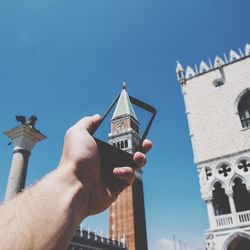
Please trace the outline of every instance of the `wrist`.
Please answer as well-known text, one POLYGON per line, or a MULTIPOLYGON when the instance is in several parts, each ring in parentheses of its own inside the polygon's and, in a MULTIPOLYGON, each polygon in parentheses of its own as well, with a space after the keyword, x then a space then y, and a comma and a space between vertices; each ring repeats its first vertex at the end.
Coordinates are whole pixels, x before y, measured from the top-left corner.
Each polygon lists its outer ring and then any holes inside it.
POLYGON ((78 225, 82 220, 88 216, 89 204, 89 194, 86 185, 80 181, 75 172, 73 167, 69 166, 61 165, 56 169, 57 175, 62 186, 63 191, 67 201, 66 200, 67 205, 66 206, 70 213, 73 220, 78 225))
MULTIPOLYGON (((88 210, 89 198, 87 189, 76 177, 70 169, 65 166, 60 166, 35 185, 7 202, 1 206, 1 212, 2 218, 0 221, 0 228, 6 228, 8 234, 0 234, 0 248, 4 249, 3 245, 6 243, 3 239, 7 235, 11 235, 12 231, 16 232, 15 238, 18 243, 19 249, 64 249, 69 244, 76 227, 80 224, 81 220, 88 215, 88 210), (38 224, 40 230, 36 229, 38 224)), ((15 240, 7 243, 8 249, 15 249, 15 240)))

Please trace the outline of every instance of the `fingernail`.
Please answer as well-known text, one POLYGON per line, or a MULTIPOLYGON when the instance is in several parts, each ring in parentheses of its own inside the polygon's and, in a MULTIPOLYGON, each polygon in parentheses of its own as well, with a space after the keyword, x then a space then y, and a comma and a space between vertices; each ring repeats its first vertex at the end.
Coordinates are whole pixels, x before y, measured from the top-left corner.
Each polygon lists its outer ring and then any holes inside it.
POLYGON ((120 170, 117 168, 116 167, 113 171, 114 174, 119 174, 120 170))
POLYGON ((125 173, 125 170, 120 168, 116 168, 115 170, 114 168, 114 173, 118 175, 121 175, 125 173))

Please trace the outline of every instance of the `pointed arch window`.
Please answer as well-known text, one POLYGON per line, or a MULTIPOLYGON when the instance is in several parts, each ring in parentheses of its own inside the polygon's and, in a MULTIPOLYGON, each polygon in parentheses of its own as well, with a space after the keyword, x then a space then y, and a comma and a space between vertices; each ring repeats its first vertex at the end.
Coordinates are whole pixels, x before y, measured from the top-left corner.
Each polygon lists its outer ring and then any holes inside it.
POLYGON ((233 192, 233 197, 236 209, 237 212, 246 211, 246 210, 250 210, 250 194, 247 189, 245 184, 243 183, 241 179, 237 177, 234 181, 233 192))
POLYGON ((241 98, 238 105, 238 111, 239 115, 242 125, 243 128, 249 128, 250 126, 250 90, 247 90, 247 91, 241 98))
POLYGON ((217 215, 230 214, 231 212, 230 206, 229 202, 228 197, 225 192, 225 191, 224 187, 223 189, 221 183, 217 182, 216 182, 214 186, 213 197, 213 203, 215 215, 217 215))

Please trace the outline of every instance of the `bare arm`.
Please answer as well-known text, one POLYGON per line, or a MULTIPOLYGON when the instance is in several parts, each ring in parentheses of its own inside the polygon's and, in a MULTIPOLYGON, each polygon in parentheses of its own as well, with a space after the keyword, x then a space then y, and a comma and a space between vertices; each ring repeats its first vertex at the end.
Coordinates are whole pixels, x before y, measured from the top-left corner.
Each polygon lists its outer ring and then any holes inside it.
POLYGON ((0 208, 0 249, 16 249, 20 250, 35 249, 65 249, 72 236, 77 220, 74 215, 77 213, 77 200, 84 198, 84 187, 80 182, 74 179, 74 176, 63 169, 57 169, 31 188, 9 201, 0 208))
MULTIPOLYGON (((53 249, 63 250, 67 248, 75 229, 83 219, 92 214, 99 213, 108 207, 117 197, 122 190, 115 187, 111 187, 107 188, 103 183, 100 173, 100 163, 97 145, 89 133, 97 124, 100 120, 100 116, 92 116, 94 117, 84 118, 67 131, 65 137, 63 153, 58 168, 44 178, 38 183, 13 199, 7 202, 0 207, 0 249, 16 249, 20 250, 35 249, 33 250, 44 249, 48 250, 53 249)), ((123 189, 134 182, 134 173, 130 167, 116 168, 112 174, 121 181, 123 189)), ((134 159, 138 167, 142 167, 146 159, 144 154, 140 153, 136 153, 134 159)), ((151 142, 145 141, 143 147, 146 153, 151 147, 151 142)))

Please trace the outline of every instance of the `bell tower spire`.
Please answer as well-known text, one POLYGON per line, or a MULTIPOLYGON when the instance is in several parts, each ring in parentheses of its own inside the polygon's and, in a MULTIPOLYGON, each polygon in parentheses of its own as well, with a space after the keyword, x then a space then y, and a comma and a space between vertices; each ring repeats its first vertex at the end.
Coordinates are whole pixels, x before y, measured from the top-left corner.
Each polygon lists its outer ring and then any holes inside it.
MULTIPOLYGON (((136 171, 136 178, 134 184, 123 191, 115 202, 110 206, 109 225, 109 234, 110 238, 118 240, 124 239, 128 250, 148 250, 147 245, 146 224, 145 219, 144 198, 143 191, 142 172, 136 171)), ((136 150, 140 142, 139 127, 140 124, 138 120, 126 89, 126 83, 123 82, 122 90, 119 98, 111 122, 111 131, 108 136, 110 144, 127 152, 133 154, 136 150)))
POLYGON ((111 133, 108 134, 109 139, 109 143, 117 147, 130 153, 134 153, 136 149, 139 144, 140 139, 139 130, 139 125, 140 125, 132 105, 130 99, 126 90, 126 86, 123 82, 123 87, 114 112, 111 122, 111 133))
POLYGON ((123 85, 123 89, 126 89, 126 82, 124 80, 123 85))

